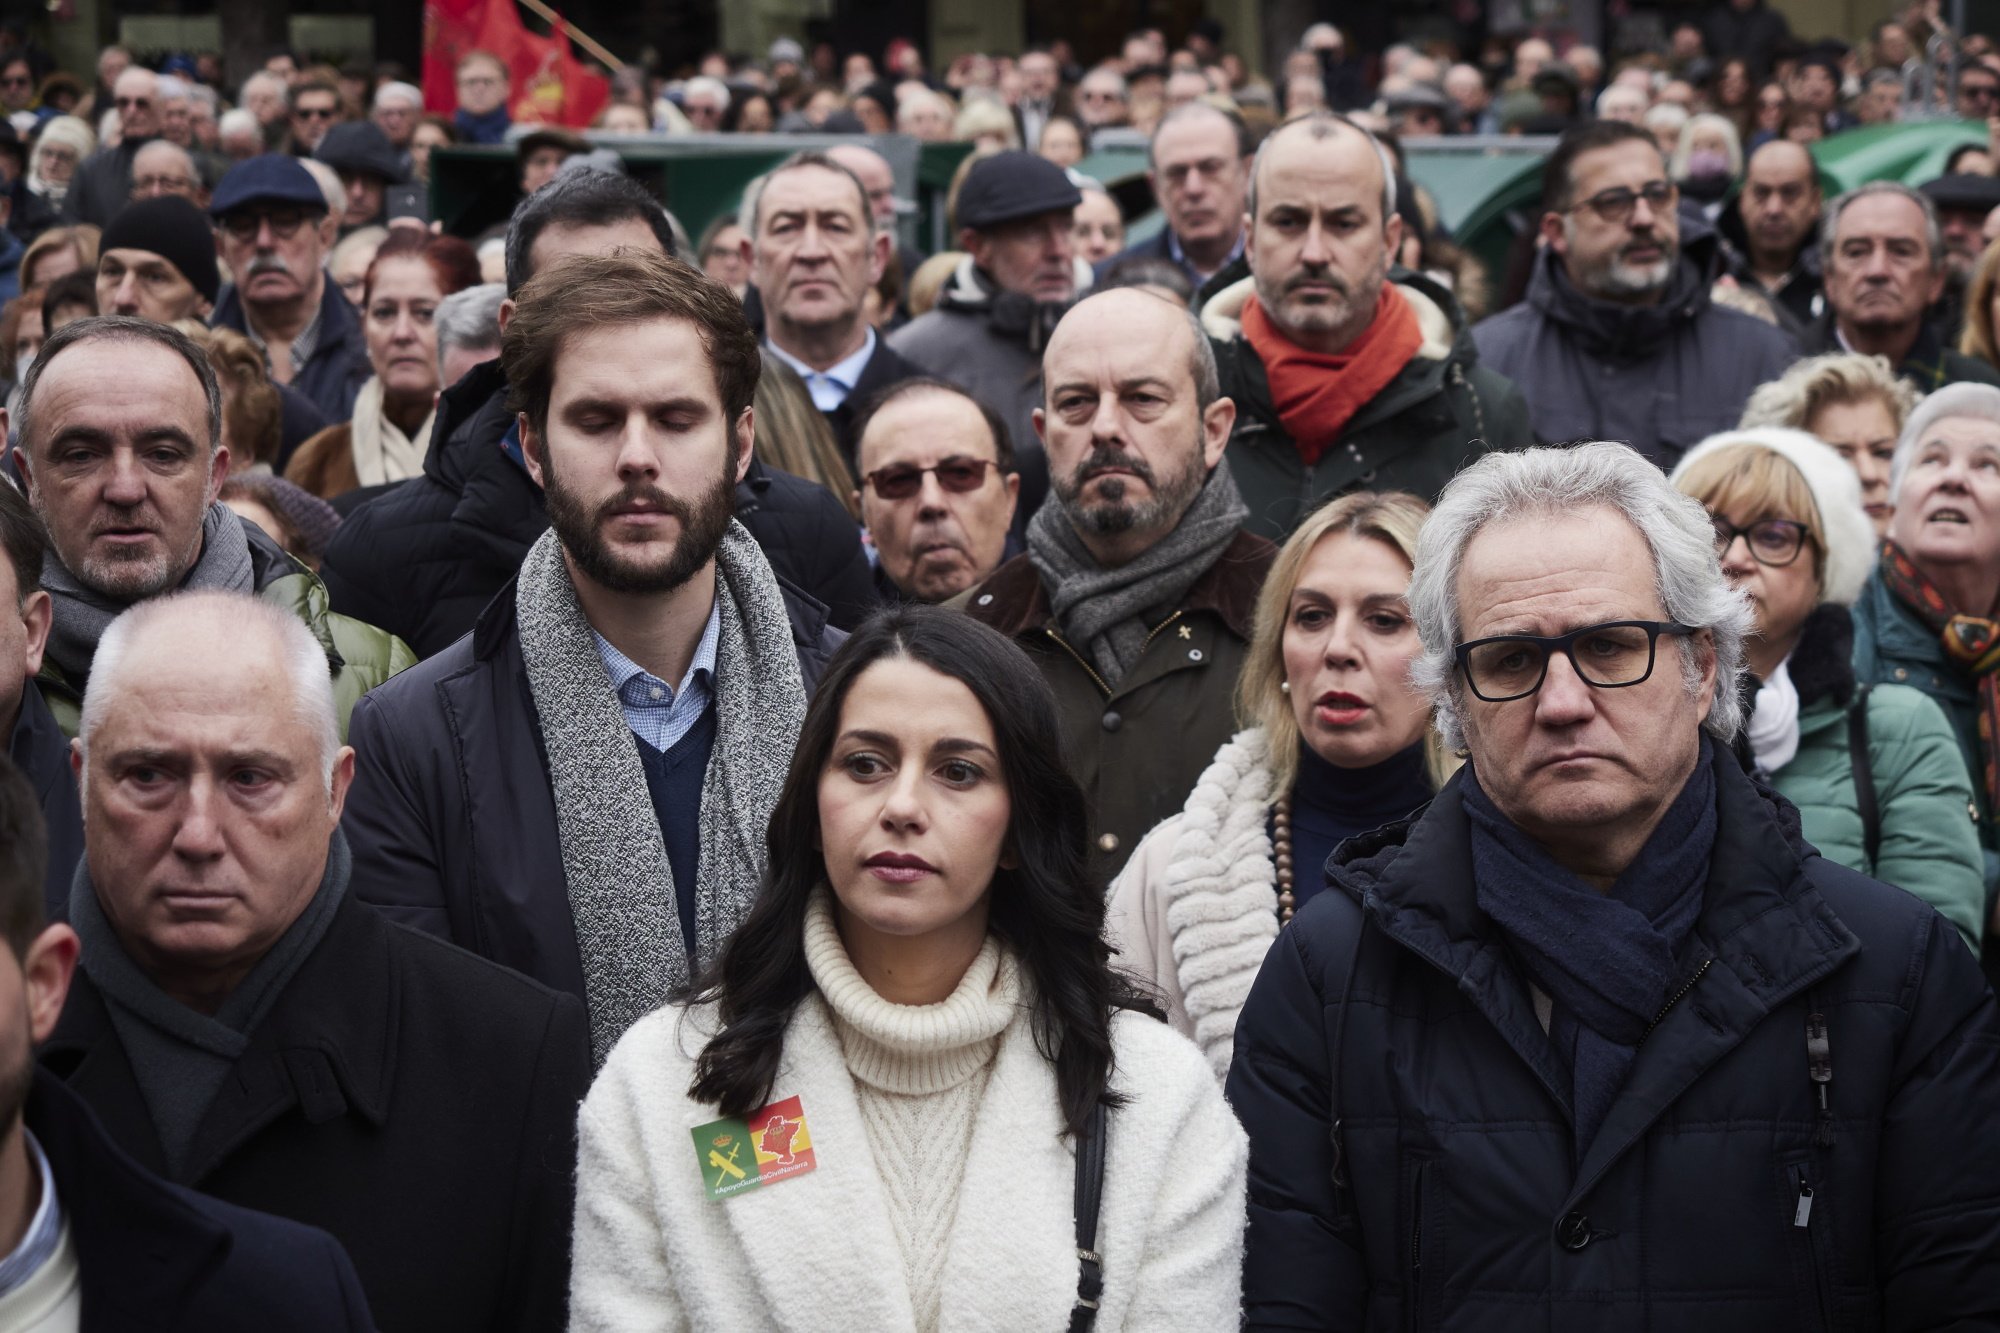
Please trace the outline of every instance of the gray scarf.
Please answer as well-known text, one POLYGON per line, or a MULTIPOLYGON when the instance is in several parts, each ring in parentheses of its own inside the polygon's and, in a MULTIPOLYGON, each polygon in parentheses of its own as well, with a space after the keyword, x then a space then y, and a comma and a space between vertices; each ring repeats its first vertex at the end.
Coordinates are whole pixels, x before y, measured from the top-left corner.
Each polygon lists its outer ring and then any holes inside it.
MULTIPOLYGON (((112 599, 84 585, 61 561, 52 545, 44 558, 41 586, 50 593, 53 604, 53 621, 46 652, 65 677, 80 692, 86 682, 98 643, 111 622, 132 603, 112 599)), ((219 502, 210 507, 203 519, 201 553, 178 588, 254 592, 254 574, 249 544, 240 517, 219 502)))
POLYGON ((1155 625, 1169 615, 1236 536, 1247 513, 1226 461, 1215 467, 1196 498, 1171 531, 1136 558, 1112 569, 1101 566, 1083 543, 1059 498, 1041 506, 1028 523, 1027 554, 1047 590, 1056 622, 1064 636, 1084 649, 1109 684, 1115 685, 1138 660, 1155 625))
POLYGON ((611 689, 590 625, 580 607, 553 529, 542 533, 522 564, 515 597, 520 642, 549 767, 567 892, 582 963, 594 1058, 599 1067, 624 1031, 688 984, 695 970, 713 960, 748 910, 762 883, 766 833, 804 720, 806 699, 789 620, 775 576, 756 541, 733 519, 716 553, 720 633, 714 682, 717 734, 701 790, 697 884, 697 958, 685 957, 670 865, 633 734, 611 689))
POLYGON ((130 959, 104 915, 86 865, 80 862, 71 887, 70 923, 80 938, 85 969, 104 1001, 113 1027, 128 1058, 161 1143, 171 1180, 186 1182, 194 1137, 208 1110, 260 1024, 324 936, 347 889, 352 857, 342 833, 334 830, 321 883, 310 902, 212 1016, 203 1014, 168 996, 130 959))

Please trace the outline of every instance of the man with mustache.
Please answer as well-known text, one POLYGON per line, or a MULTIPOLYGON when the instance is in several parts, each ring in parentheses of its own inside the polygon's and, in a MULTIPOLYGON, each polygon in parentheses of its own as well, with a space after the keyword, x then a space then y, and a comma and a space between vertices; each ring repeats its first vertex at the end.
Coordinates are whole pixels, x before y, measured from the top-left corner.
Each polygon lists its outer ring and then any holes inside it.
POLYGON ((1182 808, 1195 781, 1232 729, 1232 698, 1247 648, 1257 592, 1276 552, 1269 542, 1244 530, 1246 511, 1224 457, 1236 409, 1220 392, 1212 346, 1191 313, 1153 292, 1123 287, 1078 302, 1056 327, 1043 358, 1044 403, 1033 420, 1048 455, 1052 499, 1028 522, 1027 549, 954 603, 1018 642, 1045 672, 1063 718, 1066 760, 1092 799, 1093 872, 1109 880, 1151 826, 1182 808))
POLYGON ((622 1032, 711 962, 750 906, 762 875, 766 832, 814 682, 842 635, 827 627, 825 607, 778 580, 751 534, 732 517, 734 490, 752 463, 753 391, 762 366, 757 343, 731 291, 686 265, 651 250, 628 249, 555 261, 522 286, 505 328, 501 358, 526 470, 544 494, 550 527, 533 542, 513 583, 487 606, 470 634, 366 700, 354 723, 360 772, 342 822, 355 854, 355 892, 389 914, 583 999, 599 1064, 622 1032))
POLYGON ((1595 121, 1565 132, 1544 170, 1540 250, 1525 301, 1476 325, 1472 336, 1483 363, 1517 383, 1529 404, 1533 434, 1543 442, 1560 443, 1585 438, 1626 442, 1660 466, 1669 467, 1694 443, 1736 423, 1754 387, 1779 376, 1800 351, 1790 336, 1752 316, 1712 303, 1710 292, 1723 267, 1718 237, 1704 224, 1677 212, 1677 193, 1655 141, 1644 129, 1619 122, 1595 121))
POLYGON ((1518 448, 1531 442, 1526 405, 1510 382, 1480 365, 1464 316, 1449 290, 1426 276, 1399 268, 1389 277, 1407 234, 1395 206, 1398 187, 1385 151, 1369 133, 1340 114, 1320 112, 1288 123, 1266 139, 1250 172, 1247 257, 1251 276, 1219 291, 1203 307, 1203 322, 1213 336, 1223 392, 1238 408, 1226 457, 1250 513, 1246 528, 1278 541, 1329 497, 1352 489, 1405 490, 1432 498, 1464 464, 1487 450, 1518 448))
POLYGON ((328 212, 326 197, 305 167, 287 154, 264 154, 236 165, 221 179, 211 202, 220 255, 235 280, 221 294, 209 324, 242 332, 263 351, 272 380, 306 395, 329 423, 349 420, 360 385, 372 374, 359 316, 324 270, 329 229, 321 225, 328 212))

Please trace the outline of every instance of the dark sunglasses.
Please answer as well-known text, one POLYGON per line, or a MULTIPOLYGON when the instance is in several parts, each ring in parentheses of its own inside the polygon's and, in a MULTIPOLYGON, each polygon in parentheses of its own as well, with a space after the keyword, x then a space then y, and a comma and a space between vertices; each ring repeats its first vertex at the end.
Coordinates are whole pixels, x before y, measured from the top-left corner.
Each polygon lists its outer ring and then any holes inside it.
POLYGON ((263 224, 268 223, 274 235, 279 238, 288 238, 295 235, 306 219, 306 213, 299 208, 281 210, 232 213, 221 220, 222 228, 239 241, 250 241, 256 239, 263 224))
POLYGON ((905 465, 882 468, 867 474, 864 479, 883 500, 900 500, 913 497, 920 492, 925 474, 935 474, 941 487, 948 492, 967 493, 978 489, 983 483, 987 468, 997 468, 998 464, 990 460, 952 458, 926 469, 905 465))
POLYGON ((309 108, 301 107, 293 110, 291 114, 296 118, 333 120, 337 111, 333 108, 309 108))
POLYGON ((146 108, 152 105, 151 99, 147 98, 127 97, 120 97, 115 99, 115 105, 120 108, 146 108))

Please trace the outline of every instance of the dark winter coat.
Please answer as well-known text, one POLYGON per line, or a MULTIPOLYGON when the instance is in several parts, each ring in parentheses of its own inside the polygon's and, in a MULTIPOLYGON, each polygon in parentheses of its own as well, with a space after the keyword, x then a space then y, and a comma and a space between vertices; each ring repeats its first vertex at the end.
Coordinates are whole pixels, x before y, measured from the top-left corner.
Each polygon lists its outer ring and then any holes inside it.
MULTIPOLYGON (((500 445, 514 418, 505 408, 506 381, 497 361, 473 369, 440 397, 423 474, 391 489, 349 513, 324 554, 321 572, 338 610, 391 629, 424 657, 434 656, 470 630, 489 601, 513 579, 528 549, 549 525, 541 490, 500 445)), ((833 624, 851 629, 876 607, 866 559, 852 516, 822 487, 754 461, 735 491, 736 516, 757 540, 776 571, 826 605, 833 624)))
MULTIPOLYGON (((359 314, 329 277, 323 281, 319 336, 312 354, 290 381, 290 386, 310 401, 328 424, 351 420, 358 388, 373 374, 359 314)), ((232 284, 224 288, 209 319, 210 327, 227 328, 248 335, 247 315, 238 289, 232 284)))
POLYGON ((1777 377, 1800 355, 1793 338, 1756 317, 1711 303, 1710 290, 1721 268, 1720 247, 1712 231, 1684 217, 1681 222, 1682 254, 1665 296, 1653 306, 1628 306, 1587 298, 1569 283, 1560 256, 1546 249, 1537 258, 1525 301, 1473 327, 1482 365, 1514 382, 1528 402, 1534 435, 1544 443, 1607 439, 1628 443, 1666 470, 1687 450, 1713 433, 1735 426, 1753 389, 1777 377))
POLYGON ((1456 301, 1447 290, 1428 277, 1398 269, 1394 279, 1417 316, 1424 346, 1401 373, 1355 415, 1309 469, 1279 419, 1264 365, 1240 330, 1239 315, 1252 293, 1254 278, 1214 294, 1201 311, 1216 354, 1222 395, 1236 403, 1236 416, 1226 454, 1238 489, 1250 510, 1247 530, 1280 542, 1313 510, 1332 497, 1352 489, 1404 490, 1432 501, 1457 472, 1483 454, 1534 444, 1526 403, 1511 382, 1478 364, 1478 353, 1456 301))
MULTIPOLYGON (((556 806, 519 635, 512 583, 480 615, 473 632, 364 700, 356 715, 357 771, 342 819, 354 858, 351 886, 357 897, 397 920, 443 938, 583 1001, 585 995, 582 963, 567 893, 556 806)), ((808 700, 841 635, 828 629, 824 608, 780 582, 808 700)))
POLYGON ((987 580, 949 603, 1011 638, 1027 651, 1054 690, 1068 765, 1088 796, 1094 874, 1106 885, 1152 827, 1179 811, 1216 752, 1235 732, 1233 705, 1236 681, 1247 654, 1258 591, 1276 553, 1270 542, 1242 531, 1188 591, 1179 609, 1155 629, 1137 662, 1109 689, 1083 649, 1071 645, 1056 628, 1047 590, 1026 554, 1003 563, 987 580))
POLYGON ((1725 206, 1716 221, 1716 230, 1723 243, 1725 270, 1747 289, 1765 295, 1784 330, 1803 343, 1808 328, 1825 310, 1824 280, 1818 240, 1820 224, 1816 217, 1807 233, 1794 260, 1793 267, 1776 292, 1767 291, 1752 272, 1748 231, 1741 212, 1743 200, 1740 193, 1725 206))
POLYGON ((1238 1024, 1228 1093, 1252 1140, 1245 1306, 1251 1329, 1767 1332, 1773 1329, 1991 1329, 2000 1308, 2000 1137, 1986 1131, 2000 1113, 2000 1011, 1957 932, 1923 902, 1822 859, 1800 838, 1795 810, 1745 776, 1726 747, 1714 747, 1719 824, 1701 913, 1680 963, 1686 980, 1639 1048, 1624 1088, 1579 1163, 1572 1140, 1568 1071, 1550 1043, 1513 954, 1474 899, 1468 819, 1457 779, 1417 818, 1347 842, 1328 865, 1331 890, 1310 900, 1272 947, 1238 1024))
POLYGON ((886 339, 878 336, 875 348, 853 387, 840 405, 824 414, 852 470, 858 470, 858 440, 852 436, 859 410, 876 395, 897 383, 926 374, 922 369, 890 348, 886 339))
POLYGON ((68 223, 84 223, 103 228, 130 202, 133 162, 139 150, 152 141, 152 137, 123 139, 118 144, 99 149, 79 164, 63 201, 62 220, 68 223))
MULTIPOLYGON (((184 1184, 217 1198, 323 1228, 347 1247, 383 1333, 562 1330, 566 1306, 576 1110, 591 1076, 582 1005, 417 932, 389 923, 350 895, 338 905, 326 933, 249 1036, 249 1046, 194 1135, 184 1184)), ((151 1171, 165 1172, 164 1156, 145 1098, 85 959, 41 1061, 92 1107, 113 1139, 151 1171)))
POLYGON ((44 889, 44 912, 47 920, 64 920, 74 871, 83 854, 82 813, 77 785, 70 765, 70 742, 42 697, 36 681, 26 681, 20 707, 7 750, 8 757, 37 794, 46 830, 48 855, 44 889))
MULTIPOLYGON (((2000 371, 1979 358, 1962 353, 1943 344, 1930 320, 1921 321, 1916 339, 1896 371, 1921 394, 1927 394, 1947 384, 1966 382, 2000 386, 2000 371)), ((1835 326, 1835 314, 1829 307, 1807 330, 1801 339, 1804 355, 1818 355, 1844 351, 1835 326)))
POLYGON ((281 1327, 292 1333, 370 1333, 375 1327, 351 1261, 336 1241, 321 1230, 212 1199, 168 1183, 143 1168, 113 1142, 85 1103, 47 1070, 35 1070, 23 1120, 46 1156, 79 1262, 80 1333, 264 1333, 281 1327))

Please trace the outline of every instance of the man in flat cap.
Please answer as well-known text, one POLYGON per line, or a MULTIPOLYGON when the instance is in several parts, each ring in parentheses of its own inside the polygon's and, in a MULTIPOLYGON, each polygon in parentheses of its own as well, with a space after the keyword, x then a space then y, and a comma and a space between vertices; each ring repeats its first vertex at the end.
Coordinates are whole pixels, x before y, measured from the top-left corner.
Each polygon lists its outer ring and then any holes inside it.
POLYGON ((957 208, 958 248, 968 255, 944 287, 934 308, 890 336, 889 347, 926 373, 958 385, 1001 414, 1015 443, 1022 486, 1015 522, 1017 534, 1040 505, 1048 487, 1048 469, 1033 422, 1034 410, 1042 404, 1041 359, 1048 335, 1076 295, 1078 280, 1071 238, 1071 218, 1082 195, 1061 167, 1025 151, 1004 151, 978 161, 963 180, 957 208))

